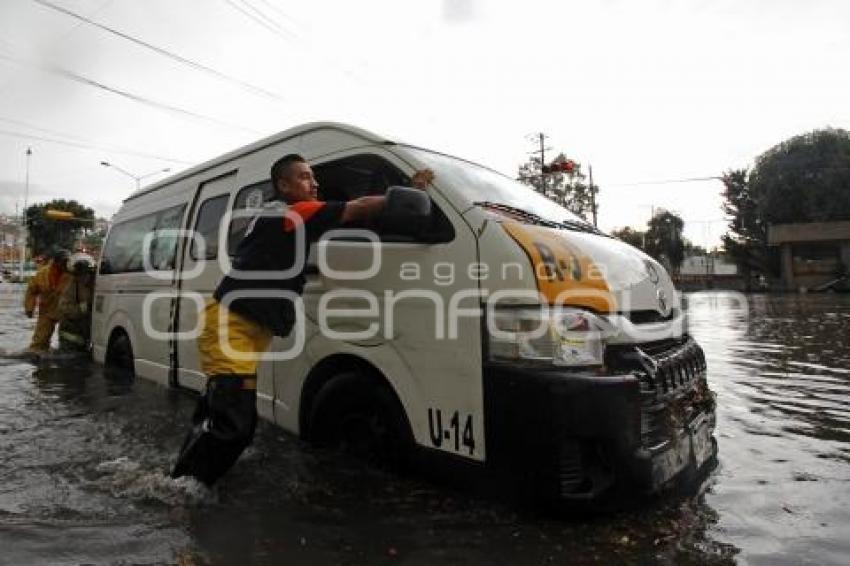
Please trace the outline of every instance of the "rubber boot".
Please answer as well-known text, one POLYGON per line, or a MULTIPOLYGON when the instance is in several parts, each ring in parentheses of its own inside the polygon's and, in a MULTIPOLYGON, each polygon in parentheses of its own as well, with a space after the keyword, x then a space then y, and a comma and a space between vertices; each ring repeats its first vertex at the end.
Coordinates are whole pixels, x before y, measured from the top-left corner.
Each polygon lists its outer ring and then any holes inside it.
POLYGON ((212 485, 231 468, 245 448, 252 443, 257 420, 255 389, 243 389, 244 378, 253 376, 227 376, 210 376, 205 393, 200 397, 193 416, 193 426, 185 439, 170 477, 192 476, 208 486, 212 485))

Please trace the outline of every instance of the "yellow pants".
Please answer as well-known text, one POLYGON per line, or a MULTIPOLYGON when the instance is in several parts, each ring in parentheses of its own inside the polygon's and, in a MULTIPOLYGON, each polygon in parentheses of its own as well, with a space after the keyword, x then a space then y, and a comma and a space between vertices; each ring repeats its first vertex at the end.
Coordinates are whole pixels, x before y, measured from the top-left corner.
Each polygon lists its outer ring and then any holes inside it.
POLYGON ((31 351, 45 352, 49 349, 52 336, 58 321, 48 317, 39 315, 37 319, 36 324, 29 348, 31 351))
POLYGON ((201 369, 207 376, 233 374, 255 376, 260 356, 269 348, 273 335, 269 330, 223 307, 216 300, 211 300, 205 308, 203 329, 198 341, 201 369))

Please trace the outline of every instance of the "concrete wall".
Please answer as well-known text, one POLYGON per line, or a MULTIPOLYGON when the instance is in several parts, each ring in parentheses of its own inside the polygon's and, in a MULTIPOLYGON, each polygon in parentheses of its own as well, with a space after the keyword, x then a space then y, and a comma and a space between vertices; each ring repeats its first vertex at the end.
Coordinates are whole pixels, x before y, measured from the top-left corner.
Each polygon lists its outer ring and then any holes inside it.
POLYGON ((791 224, 776 224, 768 227, 768 245, 777 245, 789 242, 809 242, 850 240, 850 221, 842 221, 838 222, 803 223, 791 224))

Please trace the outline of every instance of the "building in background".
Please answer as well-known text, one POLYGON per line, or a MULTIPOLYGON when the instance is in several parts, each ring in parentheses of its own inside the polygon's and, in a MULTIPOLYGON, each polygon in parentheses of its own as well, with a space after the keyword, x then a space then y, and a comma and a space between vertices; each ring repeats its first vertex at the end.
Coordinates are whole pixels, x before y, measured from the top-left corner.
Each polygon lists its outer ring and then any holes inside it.
POLYGON ((739 276, 736 264, 727 261, 721 254, 711 253, 712 254, 686 256, 683 260, 678 272, 672 276, 677 285, 684 291, 695 291, 709 289, 743 290, 745 286, 743 279, 739 276))
POLYGON ((819 222, 770 225, 768 231, 768 243, 772 246, 779 246, 781 250, 781 274, 783 285, 786 290, 823 290, 829 288, 848 288, 847 278, 850 267, 850 220, 837 222, 819 222))
POLYGON ((21 228, 20 218, 10 215, 0 214, 0 260, 5 265, 12 262, 19 262, 20 254, 20 239, 22 235, 21 228))
POLYGON ((727 261, 722 257, 718 257, 711 255, 697 255, 685 257, 679 269, 680 275, 713 275, 732 276, 737 275, 737 266, 733 263, 727 261))

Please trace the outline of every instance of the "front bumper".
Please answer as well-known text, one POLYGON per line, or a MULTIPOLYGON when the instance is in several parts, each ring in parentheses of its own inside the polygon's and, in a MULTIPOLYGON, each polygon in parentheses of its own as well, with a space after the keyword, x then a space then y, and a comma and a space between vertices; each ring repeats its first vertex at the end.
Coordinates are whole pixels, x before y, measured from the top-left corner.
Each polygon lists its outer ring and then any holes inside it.
POLYGON ((687 470, 697 471, 715 456, 716 447, 712 436, 715 422, 713 398, 706 385, 704 355, 692 339, 644 348, 633 347, 613 349, 606 353, 607 376, 586 372, 536 368, 502 364, 487 364, 484 369, 485 423, 488 466, 496 472, 509 473, 536 496, 548 499, 593 499, 617 484, 628 484, 643 492, 657 491, 687 470))

